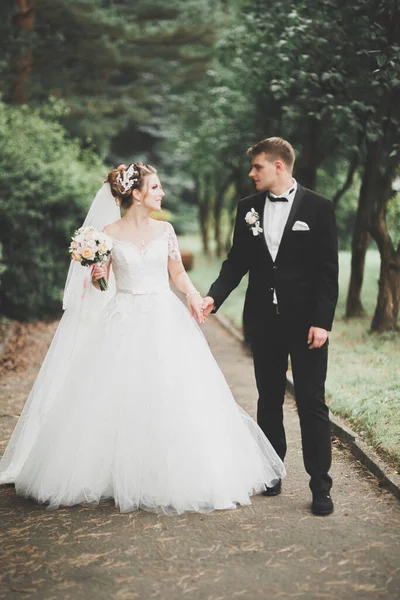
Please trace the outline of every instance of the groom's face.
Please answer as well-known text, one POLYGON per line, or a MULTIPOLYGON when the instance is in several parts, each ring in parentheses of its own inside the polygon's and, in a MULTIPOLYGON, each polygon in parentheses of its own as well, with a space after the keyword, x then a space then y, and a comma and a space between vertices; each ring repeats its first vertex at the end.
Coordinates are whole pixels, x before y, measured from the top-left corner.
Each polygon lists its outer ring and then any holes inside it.
POLYGON ((248 176, 253 179, 257 191, 262 191, 267 190, 274 186, 277 176, 277 167, 276 163, 280 161, 274 160, 264 152, 252 157, 252 168, 248 176))

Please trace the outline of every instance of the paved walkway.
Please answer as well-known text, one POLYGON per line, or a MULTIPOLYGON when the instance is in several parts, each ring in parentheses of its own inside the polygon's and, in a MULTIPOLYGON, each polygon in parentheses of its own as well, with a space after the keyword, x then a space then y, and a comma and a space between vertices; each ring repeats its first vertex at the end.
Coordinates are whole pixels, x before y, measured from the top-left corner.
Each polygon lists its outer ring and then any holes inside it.
MULTIPOLYGON (((0 568, 3 576, 0 598, 54 600, 146 600, 154 598, 161 600, 203 600, 292 598, 346 600, 399 599, 400 592, 400 506, 398 501, 386 491, 379 488, 376 481, 342 448, 335 444, 333 465, 335 513, 327 518, 313 517, 309 511, 310 495, 301 457, 298 418, 293 402, 289 397, 284 408, 289 444, 287 463, 288 473, 281 496, 274 498, 255 497, 252 506, 206 515, 192 514, 175 517, 160 517, 143 512, 120 515, 109 501, 95 508, 78 507, 49 511, 29 501, 16 497, 12 486, 0 487, 0 568)), ((251 359, 235 341, 211 318, 203 330, 238 402, 254 417, 256 398, 251 359)), ((26 372, 7 375, 0 385, 2 437, 6 439, 34 378, 35 368, 31 366, 26 372)), ((51 329, 45 329, 36 335, 51 337, 51 329)), ((42 357, 38 351, 36 369, 42 357)))

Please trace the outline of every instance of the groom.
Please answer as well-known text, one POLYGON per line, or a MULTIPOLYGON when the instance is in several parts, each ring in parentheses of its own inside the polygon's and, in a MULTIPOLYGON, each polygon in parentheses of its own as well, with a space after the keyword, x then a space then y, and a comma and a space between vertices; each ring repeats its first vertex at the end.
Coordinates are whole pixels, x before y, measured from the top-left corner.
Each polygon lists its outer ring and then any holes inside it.
MULTIPOLYGON (((332 326, 338 293, 338 254, 335 218, 331 201, 301 186, 292 176, 294 153, 292 146, 281 138, 273 137, 261 141, 248 150, 252 166, 249 176, 253 179, 257 192, 239 202, 234 230, 232 247, 216 281, 212 285, 204 302, 204 314, 215 313, 245 274, 249 271, 249 282, 246 294, 243 318, 245 335, 252 349, 258 394, 257 422, 283 461, 286 453, 286 441, 283 423, 283 406, 289 355, 291 362, 297 407, 300 420, 304 465, 309 476, 312 495, 312 513, 319 515, 328 515, 334 510, 330 493, 332 479, 328 473, 331 465, 330 421, 324 395, 328 352, 328 332, 332 326)), ((276 485, 263 491, 265 496, 275 496, 281 492, 281 481, 276 485)))

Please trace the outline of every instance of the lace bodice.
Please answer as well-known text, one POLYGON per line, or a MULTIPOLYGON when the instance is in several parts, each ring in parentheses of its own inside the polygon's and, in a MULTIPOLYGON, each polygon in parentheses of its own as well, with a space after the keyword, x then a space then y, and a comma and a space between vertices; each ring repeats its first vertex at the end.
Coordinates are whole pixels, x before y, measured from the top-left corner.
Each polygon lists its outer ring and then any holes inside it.
POLYGON ((169 288, 168 265, 168 258, 175 260, 181 260, 178 243, 172 224, 165 223, 165 231, 152 240, 142 249, 133 243, 113 239, 112 264, 116 282, 117 292, 129 292, 135 294, 152 294, 169 288))

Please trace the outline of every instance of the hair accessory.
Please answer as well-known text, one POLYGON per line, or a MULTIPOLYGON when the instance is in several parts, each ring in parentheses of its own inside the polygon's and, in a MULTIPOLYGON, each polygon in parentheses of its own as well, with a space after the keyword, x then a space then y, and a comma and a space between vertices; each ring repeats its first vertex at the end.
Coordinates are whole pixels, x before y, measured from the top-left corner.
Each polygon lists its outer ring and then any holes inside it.
POLYGON ((133 162, 123 173, 119 172, 116 180, 120 188, 120 192, 125 196, 139 180, 140 171, 136 168, 133 162))

